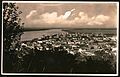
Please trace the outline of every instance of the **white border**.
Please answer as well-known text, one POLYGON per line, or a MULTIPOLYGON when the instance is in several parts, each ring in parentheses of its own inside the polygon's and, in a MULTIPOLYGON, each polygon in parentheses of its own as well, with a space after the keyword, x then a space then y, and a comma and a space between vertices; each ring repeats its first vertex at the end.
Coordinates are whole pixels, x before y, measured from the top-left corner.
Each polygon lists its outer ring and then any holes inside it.
POLYGON ((117 68, 116 66, 117 69, 116 70, 118 75, 119 71, 117 70, 119 70, 118 66, 119 68, 119 3, 117 3, 117 51, 118 49, 117 54, 117 68))
MULTIPOLYGON (((1 47, 1 74, 3 74, 3 8, 2 9, 2 38, 1 42, 2 40, 1 44, 2 42, 1 47)), ((3 7, 3 3, 2 2, 2 7, 3 7)))
POLYGON ((111 3, 119 3, 117 2, 113 2, 107 1, 109 2, 105 1, 2 1, 3 3, 6 2, 15 3, 13 2, 20 3, 108 3, 106 4, 111 3))
MULTIPOLYGON (((117 65, 116 74, 55 74, 53 73, 49 74, 45 73, 47 74, 43 73, 32 73, 34 74, 26 73, 3 73, 3 17, 2 20, 2 38, 1 53, 1 74, 4 75, 53 75, 68 76, 118 76, 118 65, 119 67, 118 62, 119 64, 118 60, 119 62, 118 58, 119 54, 118 56, 119 52, 119 2, 109 2, 111 1, 107 2, 99 1, 100 2, 96 1, 98 2, 94 1, 89 2, 91 1, 84 1, 86 2, 82 1, 2 1, 2 4, 6 2, 9 3, 101 3, 105 4, 112 3, 116 3, 117 5, 117 50, 118 48, 117 55, 117 65)), ((3 10, 2 12, 2 18, 3 16, 3 10)), ((3 5, 2 6, 3 8, 3 5)))

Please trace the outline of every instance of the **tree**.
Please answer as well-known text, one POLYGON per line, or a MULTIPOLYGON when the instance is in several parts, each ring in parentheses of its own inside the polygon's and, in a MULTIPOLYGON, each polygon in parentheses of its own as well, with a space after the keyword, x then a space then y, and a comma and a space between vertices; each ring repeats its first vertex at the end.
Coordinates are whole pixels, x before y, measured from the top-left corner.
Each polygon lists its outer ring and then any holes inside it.
POLYGON ((18 61, 14 59, 18 59, 16 57, 17 51, 19 51, 20 47, 20 36, 21 36, 23 32, 23 28, 21 27, 25 24, 20 22, 22 21, 21 20, 20 15, 22 12, 17 10, 19 9, 18 8, 15 3, 3 3, 3 49, 4 53, 3 51, 4 55, 3 54, 4 58, 3 59, 4 63, 4 72, 9 72, 13 70, 14 63, 16 63, 13 61, 18 61))

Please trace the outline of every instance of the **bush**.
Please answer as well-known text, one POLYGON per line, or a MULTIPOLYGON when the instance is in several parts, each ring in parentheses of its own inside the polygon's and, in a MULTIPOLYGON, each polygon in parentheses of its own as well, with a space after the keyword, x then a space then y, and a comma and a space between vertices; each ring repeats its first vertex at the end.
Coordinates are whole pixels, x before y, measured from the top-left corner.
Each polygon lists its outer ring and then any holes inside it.
POLYGON ((23 23, 21 23, 21 18, 18 16, 23 12, 19 11, 18 12, 18 7, 14 4, 16 3, 3 3, 3 49, 4 53, 3 51, 4 55, 3 54, 4 58, 4 72, 9 72, 14 71, 12 70, 16 67, 14 67, 18 60, 15 59, 18 59, 17 56, 18 53, 16 52, 19 51, 20 45, 20 36, 21 36, 23 32, 22 29, 23 31, 22 27, 23 23))

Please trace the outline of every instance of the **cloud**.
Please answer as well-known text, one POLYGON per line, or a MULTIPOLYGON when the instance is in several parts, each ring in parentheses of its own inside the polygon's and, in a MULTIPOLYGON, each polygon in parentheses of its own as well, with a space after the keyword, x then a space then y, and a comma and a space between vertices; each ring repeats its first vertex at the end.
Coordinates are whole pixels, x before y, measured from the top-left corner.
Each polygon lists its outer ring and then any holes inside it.
MULTIPOLYGON (((39 16, 39 19, 33 20, 34 23, 38 23, 42 22, 43 24, 43 21, 46 25, 46 23, 49 24, 57 24, 55 23, 60 24, 67 24, 69 22, 70 24, 70 21, 67 20, 72 13, 75 9, 73 9, 71 10, 64 13, 66 14, 58 16, 58 13, 56 12, 49 13, 45 13, 37 16, 39 16)), ((33 11, 31 15, 31 11, 30 14, 25 17, 27 18, 32 18, 32 16, 33 12, 37 12, 35 11, 33 11)))
MULTIPOLYGON (((62 15, 58 16, 58 12, 54 12, 50 13, 46 12, 47 13, 41 14, 39 15, 36 10, 32 10, 26 17, 26 19, 29 19, 29 22, 31 19, 31 22, 28 23, 40 25, 44 24, 42 25, 46 25, 45 24, 49 26, 49 25, 53 25, 57 24, 57 25, 61 25, 61 27, 66 26, 78 25, 76 26, 80 27, 82 24, 82 26, 85 25, 90 25, 88 26, 93 25, 103 25, 111 18, 108 16, 104 16, 106 15, 100 14, 95 16, 89 17, 87 13, 81 12, 79 12, 77 16, 72 18, 73 19, 69 20, 69 17, 73 15, 71 14, 75 12, 72 12, 76 10, 77 9, 71 9, 71 10, 66 12, 62 15), (32 19, 36 17, 34 16, 36 16, 37 19, 32 19), (35 15, 36 13, 38 15, 35 15)), ((58 26, 54 26, 56 27, 58 26)))
POLYGON ((98 15, 95 20, 100 22, 104 22, 109 19, 109 16, 99 15, 98 15))
POLYGON ((50 13, 46 13, 39 16, 42 17, 42 21, 44 21, 46 23, 51 24, 56 23, 57 17, 57 12, 54 12, 50 13))
POLYGON ((101 25, 106 24, 104 23, 110 19, 110 17, 108 16, 103 15, 99 15, 95 17, 94 15, 87 24, 90 25, 101 25))
POLYGON ((57 27, 59 25, 68 26, 70 25, 74 27, 81 27, 83 25, 85 27, 105 27, 116 28, 117 22, 117 4, 115 3, 110 3, 106 4, 102 3, 71 3, 55 3, 50 2, 46 3, 17 3, 18 7, 19 5, 19 10, 22 10, 23 13, 21 15, 22 20, 25 24, 26 27, 44 27, 44 25, 48 26, 49 27, 51 25, 57 27), (65 14, 65 12, 70 11, 75 8, 70 15, 66 13, 66 16, 64 16, 65 14), (52 17, 48 16, 51 15, 52 17), (37 11, 32 11, 35 10, 37 11), (49 14, 46 14, 47 13, 49 14), (44 17, 45 16, 47 17, 44 17))
POLYGON ((87 23, 89 20, 90 19, 87 14, 83 12, 79 12, 78 17, 79 15, 79 22, 82 23, 87 23))
POLYGON ((37 10, 34 10, 30 11, 30 12, 26 17, 27 20, 30 16, 31 18, 33 14, 34 15, 35 12, 36 14, 37 10))

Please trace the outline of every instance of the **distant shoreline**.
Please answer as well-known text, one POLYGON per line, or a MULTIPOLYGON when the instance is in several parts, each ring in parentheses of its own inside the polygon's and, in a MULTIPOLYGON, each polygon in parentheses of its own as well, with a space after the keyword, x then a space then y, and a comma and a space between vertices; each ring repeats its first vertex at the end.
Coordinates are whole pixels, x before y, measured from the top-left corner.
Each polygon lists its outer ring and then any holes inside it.
POLYGON ((38 31, 47 30, 51 30, 49 29, 41 29, 37 28, 39 29, 36 29, 32 28, 34 29, 30 28, 24 28, 23 30, 24 32, 31 31, 38 31))
POLYGON ((101 33, 107 35, 116 35, 117 33, 117 29, 109 29, 111 28, 107 29, 100 29, 102 28, 98 29, 94 28, 95 29, 91 28, 93 29, 67 29, 61 30, 69 33, 77 33, 75 32, 82 33, 101 33))
POLYGON ((117 33, 117 29, 109 29, 111 28, 107 29, 95 29, 97 28, 91 29, 87 29, 83 28, 85 29, 39 29, 35 30, 37 29, 30 30, 30 29, 26 31, 24 31, 24 35, 23 33, 21 40, 23 41, 24 40, 31 40, 35 38, 39 38, 43 36, 44 35, 50 35, 55 34, 58 33, 56 34, 61 33, 67 32, 70 33, 89 33, 87 34, 92 33, 102 33, 106 35, 111 36, 115 35, 116 37, 117 33))
POLYGON ((30 31, 40 31, 47 30, 56 29, 69 30, 117 30, 117 28, 23 28, 24 33, 25 32, 30 31))

